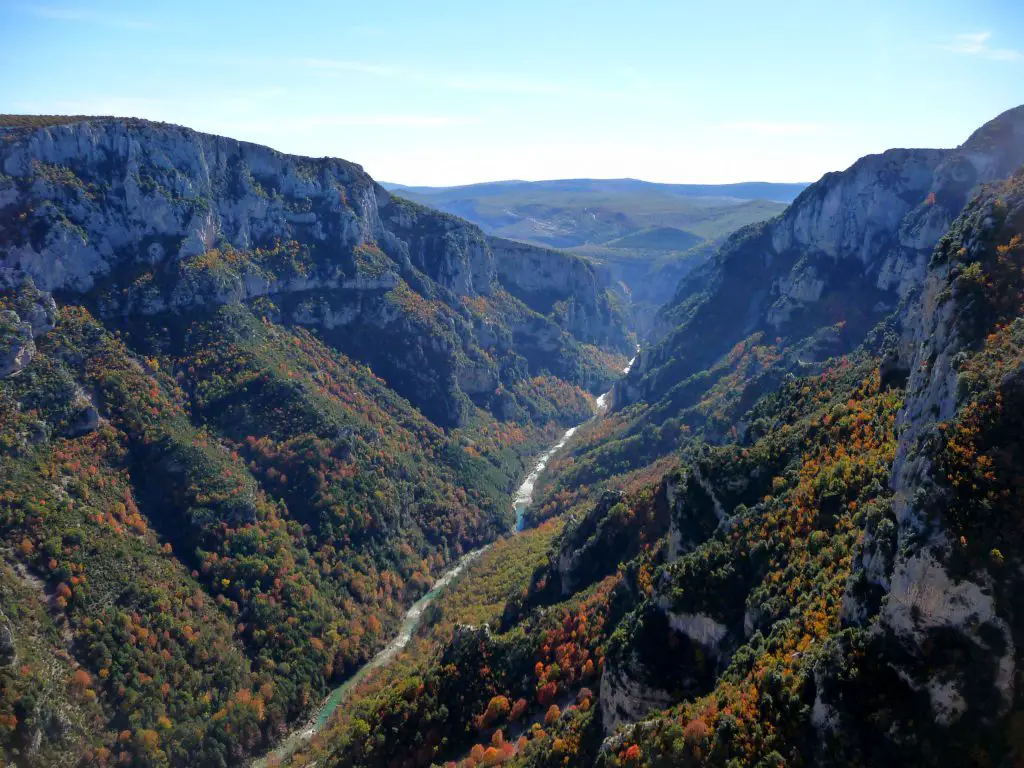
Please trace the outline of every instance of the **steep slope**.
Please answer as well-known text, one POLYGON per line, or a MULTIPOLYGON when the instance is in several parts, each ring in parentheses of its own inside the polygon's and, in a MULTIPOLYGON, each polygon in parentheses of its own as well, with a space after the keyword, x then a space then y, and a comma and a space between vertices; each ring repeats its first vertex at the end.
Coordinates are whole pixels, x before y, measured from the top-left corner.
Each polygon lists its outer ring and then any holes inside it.
POLYGON ((784 214, 766 223, 741 230, 726 243, 713 261, 680 284, 675 300, 660 312, 657 325, 658 343, 648 347, 626 381, 616 389, 616 405, 672 397, 678 411, 700 401, 708 387, 699 385, 685 394, 680 391, 694 373, 715 367, 738 343, 752 344, 775 354, 789 352, 785 362, 791 368, 851 349, 921 283, 931 250, 980 184, 1009 176, 1024 160, 1024 110, 1017 108, 994 119, 955 150, 894 150, 861 159, 845 172, 829 174, 803 192, 784 214))
POLYGON ((820 764, 985 764, 1023 753, 1019 688, 1021 613, 1016 584, 1022 552, 1012 512, 1020 482, 1013 401, 1020 358, 1013 335, 1020 316, 1021 176, 987 189, 982 184, 1011 174, 1024 163, 1024 107, 987 123, 959 149, 940 153, 895 151, 859 161, 851 170, 813 185, 782 217, 734 236, 707 270, 679 286, 678 301, 663 312, 663 336, 616 389, 617 414, 583 435, 574 453, 553 464, 537 518, 575 509, 584 531, 610 531, 583 545, 567 534, 545 577, 579 591, 586 550, 628 553, 664 530, 663 513, 633 529, 630 547, 594 487, 624 490, 629 518, 644 520, 642 490, 675 463, 660 485, 669 506, 668 532, 654 551, 659 570, 644 577, 642 559, 630 590, 640 598, 609 644, 601 689, 602 732, 636 720, 601 747, 605 764, 667 760, 682 764, 726 764, 730 760, 820 764), (711 449, 695 433, 726 445, 711 449))
POLYGON ((1019 595, 1024 546, 1020 525, 1020 438, 1024 241, 1024 173, 984 191, 955 223, 933 254, 922 296, 906 313, 912 375, 906 390, 882 388, 877 358, 852 369, 855 385, 832 373, 814 380, 797 380, 757 407, 750 417, 769 428, 755 428, 741 446, 723 448, 691 467, 690 479, 676 493, 663 570, 653 579, 649 596, 617 630, 610 644, 601 691, 605 729, 640 719, 603 746, 607 762, 619 763, 634 742, 644 758, 717 765, 733 759, 826 765, 928 765, 1003 764, 1024 757, 1020 739, 1024 705, 1018 681, 1023 662, 1024 606, 1019 595), (666 638, 696 655, 691 662, 666 659, 660 648, 666 638), (796 423, 777 409, 780 403, 802 418, 796 423))
POLYGON ((586 390, 606 385, 632 341, 590 265, 578 258, 492 239, 470 224, 392 197, 354 165, 336 159, 311 160, 178 127, 133 120, 16 118, 0 129, 0 679, 0 754, 28 764, 234 764, 267 745, 388 639, 402 613, 450 560, 506 532, 513 521, 508 498, 527 460, 559 432, 593 413, 586 390))
POLYGON ((1024 111, 1021 107, 984 126, 956 151, 898 151, 859 162, 854 173, 806 194, 810 211, 830 211, 825 229, 793 224, 819 219, 800 208, 728 244, 691 304, 672 308, 682 320, 647 357, 648 371, 631 384, 651 384, 651 357, 681 343, 685 366, 711 365, 665 393, 651 385, 650 396, 580 428, 580 440, 552 461, 532 517, 551 540, 546 559, 522 542, 538 569, 511 578, 503 610, 494 608, 493 570, 472 569, 458 588, 481 605, 458 605, 461 616, 483 615, 487 628, 437 625, 422 637, 432 647, 360 704, 358 722, 340 719, 332 745, 309 756, 332 765, 425 765, 451 759, 463 766, 650 765, 1014 765, 1024 759, 1024 633, 1021 444, 1024 350, 1024 111), (819 257, 820 295, 783 293, 781 284, 807 255, 819 257), (818 300, 827 295, 867 305, 862 327, 839 328, 818 300), (428 737, 417 751, 360 736, 393 724, 428 737), (801 306, 778 321, 791 333, 770 345, 743 336, 748 324, 766 328, 790 300, 801 306), (743 255, 749 287, 729 268, 743 255), (716 316, 726 339, 707 326, 687 326, 716 316), (859 281, 841 280, 857 265, 859 281))
POLYGON ((843 615, 849 625, 859 628, 868 664, 863 682, 879 694, 853 699, 847 675, 833 667, 824 670, 817 719, 829 742, 840 741, 857 760, 900 760, 923 752, 932 763, 962 761, 983 743, 994 758, 1007 750, 1024 760, 1024 698, 1019 682, 1024 663, 1024 604, 1021 598, 1024 534, 1019 513, 1024 485, 1021 434, 1024 349, 1024 169, 1006 183, 992 186, 975 199, 941 241, 932 258, 922 296, 907 320, 903 355, 910 377, 897 426, 899 437, 891 477, 895 534, 891 549, 879 546, 878 529, 869 526, 844 596, 843 615), (912 729, 902 723, 885 732, 885 718, 893 719, 896 700, 910 708, 899 716, 929 725, 912 729))
POLYGON ((491 338, 487 324, 493 314, 512 332, 532 337, 534 355, 526 360, 534 372, 547 368, 567 376, 583 374, 574 340, 628 349, 620 319, 593 277, 586 280, 587 264, 562 256, 553 258, 563 269, 549 270, 550 292, 573 307, 563 315, 564 328, 532 307, 506 302, 505 291, 524 294, 519 283, 536 279, 528 265, 497 257, 487 237, 474 227, 389 196, 356 166, 342 161, 288 157, 261 147, 152 123, 106 120, 38 129, 8 128, 3 154, 5 218, 9 221, 2 264, 28 273, 41 290, 88 295, 104 315, 143 315, 269 297, 280 303, 284 319, 333 331, 340 349, 371 357, 382 345, 362 343, 371 329, 375 338, 435 335, 433 354, 447 362, 424 367, 420 351, 400 367, 402 375, 424 374, 431 366, 437 378, 400 390, 442 423, 458 423, 464 415, 467 391, 459 386, 495 378, 496 365, 485 359, 484 349, 494 345, 500 355, 506 351, 508 337, 491 338), (408 290, 447 307, 446 316, 430 318, 394 308, 408 290), (475 314, 466 302, 477 297, 475 314))

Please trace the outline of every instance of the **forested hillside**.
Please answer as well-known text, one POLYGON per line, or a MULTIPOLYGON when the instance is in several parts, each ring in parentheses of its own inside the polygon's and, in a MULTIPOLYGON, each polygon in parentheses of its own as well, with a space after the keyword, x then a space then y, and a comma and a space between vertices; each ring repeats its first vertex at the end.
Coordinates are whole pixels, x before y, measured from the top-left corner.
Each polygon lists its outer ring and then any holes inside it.
POLYGON ((491 239, 468 223, 392 197, 352 163, 282 155, 266 148, 141 120, 8 117, 0 127, 0 761, 31 765, 226 765, 266 748, 390 638, 404 609, 461 553, 507 533, 514 520, 508 499, 527 461, 566 427, 592 415, 593 393, 607 386, 634 343, 613 300, 599 285, 594 269, 579 258, 491 239))
MULTIPOLYGON (((890 150, 823 177, 777 217, 739 230, 678 286, 631 369, 596 410, 593 395, 611 384, 635 346, 621 305, 588 261, 486 234, 468 223, 392 196, 351 163, 301 158, 172 126, 133 120, 6 118, 0 132, 0 743, 5 761, 26 765, 237 765, 273 747, 395 634, 404 611, 464 552, 494 542, 427 610, 408 647, 361 680, 324 728, 284 756, 289 763, 347 766, 786 765, 1012 765, 1024 759, 1024 613, 1021 448, 1024 351, 1024 106, 996 117, 954 150, 890 150), (511 495, 531 459, 572 425, 581 425, 541 478, 522 533, 512 533, 511 495)), ((647 245, 679 236, 652 230, 647 245)))
POLYGON ((1024 295, 1024 107, 987 123, 956 150, 891 150, 813 184, 781 217, 737 233, 661 313, 660 340, 642 350, 638 366, 617 386, 613 413, 585 424, 545 474, 529 518, 536 528, 503 545, 522 568, 479 562, 456 587, 459 603, 440 610, 403 663, 388 673, 386 687, 365 686, 354 715, 339 718, 322 742, 293 761, 333 765, 623 765, 1013 765, 1024 759, 1022 568, 1020 418, 1024 295))

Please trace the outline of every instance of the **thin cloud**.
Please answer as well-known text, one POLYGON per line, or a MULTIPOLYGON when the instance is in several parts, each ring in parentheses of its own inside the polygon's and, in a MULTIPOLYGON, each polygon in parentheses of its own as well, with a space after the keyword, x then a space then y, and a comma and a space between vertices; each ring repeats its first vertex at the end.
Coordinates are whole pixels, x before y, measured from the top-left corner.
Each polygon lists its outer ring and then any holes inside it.
POLYGON ((263 120, 248 120, 221 122, 220 127, 230 132, 248 132, 264 134, 291 133, 303 133, 322 128, 339 127, 425 128, 447 128, 475 124, 479 122, 476 118, 456 116, 412 114, 351 114, 345 115, 312 116, 263 120))
POLYGON ((109 14, 86 9, 55 6, 34 6, 27 9, 35 16, 56 21, 71 22, 94 23, 112 27, 132 29, 148 29, 153 27, 152 23, 146 20, 114 14, 109 14))
POLYGON ((311 69, 329 72, 351 72, 389 78, 401 78, 407 75, 399 68, 382 65, 378 65, 359 61, 313 58, 301 59, 301 64, 311 69))
POLYGON ((324 73, 349 72, 402 81, 427 86, 451 90, 536 94, 551 94, 564 93, 567 88, 555 83, 527 79, 501 74, 453 75, 421 72, 401 67, 361 61, 314 58, 307 58, 300 61, 301 65, 324 73))
POLYGON ((1001 61, 1014 61, 1021 60, 1024 56, 1020 51, 1012 49, 990 47, 989 42, 992 32, 982 32, 961 34, 954 36, 952 42, 938 46, 940 49, 960 54, 978 56, 992 60, 1001 61))
POLYGON ((843 131, 837 126, 824 123, 749 121, 719 123, 716 127, 720 130, 762 136, 813 137, 834 137, 843 135, 843 131))

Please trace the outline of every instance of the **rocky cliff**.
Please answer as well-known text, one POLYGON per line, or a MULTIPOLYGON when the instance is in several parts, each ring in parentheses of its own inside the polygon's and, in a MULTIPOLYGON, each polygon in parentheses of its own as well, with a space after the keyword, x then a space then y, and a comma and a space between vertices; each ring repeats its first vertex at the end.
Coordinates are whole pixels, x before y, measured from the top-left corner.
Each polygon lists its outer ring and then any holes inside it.
POLYGON ((1024 759, 1024 524, 1024 158, 1023 107, 996 118, 956 150, 895 150, 865 159, 809 188, 784 215, 732 237, 710 266, 683 283, 664 318, 662 340, 642 353, 640 373, 616 389, 616 408, 582 425, 539 478, 526 532, 501 544, 520 554, 466 575, 457 597, 466 617, 491 616, 487 633, 444 627, 432 647, 359 702, 359 716, 339 723, 325 746, 302 757, 337 766, 500 762, 509 766, 684 766, 1015 765, 1024 759), (394 726, 395 743, 365 737, 394 726))
POLYGON ((495 363, 489 349, 507 359, 513 336, 524 340, 525 365, 534 374, 547 370, 590 386, 600 386, 604 374, 588 370, 579 342, 628 350, 623 320, 588 264, 577 258, 488 238, 474 225, 391 196, 356 165, 341 160, 292 157, 264 147, 166 125, 136 120, 101 119, 37 128, 5 127, 0 150, 0 215, 5 224, 0 245, 0 264, 30 276, 38 288, 61 297, 84 296, 105 316, 125 318, 265 299, 277 304, 283 321, 326 328, 336 346, 384 369, 396 386, 442 424, 456 424, 466 417, 468 398, 493 389, 514 363, 495 363), (413 308, 417 296, 444 306, 428 330, 413 308), (426 349, 421 338, 409 358, 389 352, 424 334, 434 337, 426 349))
MULTIPOLYGON (((984 733, 993 743, 1020 726, 1021 691, 1019 684, 1024 636, 1024 613, 1018 594, 1022 572, 1015 566, 1022 554, 1021 526, 1013 510, 1021 495, 1019 422, 1024 376, 1021 341, 1021 266, 1024 262, 1024 179, 1019 172, 1012 180, 983 190, 942 238, 931 259, 920 295, 907 311, 901 348, 909 378, 904 405, 897 420, 898 441, 891 473, 892 519, 868 528, 844 595, 843 616, 850 626, 863 627, 869 651, 875 656, 871 681, 914 701, 913 716, 927 725, 922 732, 900 727, 887 734, 888 754, 909 753, 928 740, 959 746, 984 733)), ((841 686, 826 678, 817 702, 817 724, 831 737, 860 713, 845 711, 841 686)))
MULTIPOLYGON (((710 263, 682 281, 673 300, 658 313, 656 342, 645 349, 626 381, 617 386, 613 403, 619 407, 639 400, 656 401, 684 383, 688 378, 724 359, 737 343, 750 341, 782 359, 770 367, 799 372, 802 363, 814 362, 858 346, 869 331, 922 285, 931 250, 981 184, 1009 176, 1024 160, 1024 107, 1004 113, 972 134, 964 144, 953 150, 893 150, 863 158, 845 171, 828 174, 800 194, 784 213, 762 225, 753 225, 734 234, 710 263)), ((694 403, 705 390, 699 386, 680 398, 676 407, 694 403)))
POLYGON ((594 411, 592 391, 606 386, 631 350, 620 314, 586 263, 565 254, 495 242, 469 223, 393 197, 350 162, 286 156, 267 148, 142 120, 0 117, 0 762, 29 764, 237 765, 266 749, 393 636, 405 611, 455 558, 506 533, 515 518, 508 500, 530 458, 594 411))
MULTIPOLYGON (((679 322, 642 360, 641 373, 618 390, 620 407, 632 397, 651 397, 656 415, 722 394, 718 375, 750 388, 753 376, 782 390, 760 400, 739 422, 740 447, 684 454, 685 480, 672 486, 670 528, 651 596, 613 637, 601 692, 606 733, 634 720, 604 746, 612 752, 633 740, 664 740, 688 722, 719 723, 711 754, 736 754, 737 743, 705 696, 716 690, 719 703, 760 656, 762 700, 759 717, 787 734, 754 742, 776 745, 779 756, 825 764, 950 764, 985 743, 997 755, 1018 754, 1022 704, 1019 686, 1024 615, 1018 596, 1022 533, 1012 509, 1020 495, 1021 329, 1021 245, 1024 229, 1020 174, 1001 182, 1024 164, 1024 109, 1016 109, 984 126, 956 151, 888 151, 814 184, 780 218, 733 238, 712 268, 680 292, 661 318, 679 322), (673 647, 699 644, 703 659, 717 659, 716 681, 688 688, 677 679, 696 662, 665 662, 657 642, 667 634, 673 647), (870 323, 878 323, 859 350, 816 367, 807 339, 821 340, 822 327, 856 312, 855 303, 870 305, 858 333, 839 333, 823 352, 830 357, 860 344, 870 323), (746 364, 750 340, 723 352, 724 345, 755 333, 777 335, 773 353, 746 364), (832 578, 834 591, 812 609, 835 617, 831 636, 799 606, 832 578), (835 555, 849 548, 852 567, 815 564, 826 541, 835 555), (878 378, 853 389, 841 383, 851 362, 878 378), (778 591, 770 571, 783 562, 799 586, 778 591), (850 399, 808 418, 806 408, 836 395, 850 399), (721 324, 723 340, 696 333, 712 317, 721 324), (785 683, 809 655, 817 656, 794 687, 785 683), (813 377, 765 375, 772 364, 813 377), (790 621, 799 625, 803 640, 789 646, 790 621), (703 364, 710 369, 688 382, 686 372, 703 364), (715 373, 718 355, 728 356, 725 373, 715 373), (728 322, 729 307, 743 320, 728 322), (861 435, 855 420, 871 425, 861 435), (785 512, 772 512, 781 496, 785 512)), ((689 744, 671 754, 695 757, 689 744)))
MULTIPOLYGON (((1024 107, 996 117, 955 150, 895 150, 866 158, 808 188, 781 217, 736 234, 708 266, 684 281, 662 316, 661 340, 642 351, 637 369, 615 388, 615 408, 601 423, 581 426, 576 441, 538 485, 537 519, 562 516, 567 522, 533 584, 530 598, 540 605, 580 599, 599 578, 619 577, 609 609, 624 615, 607 639, 600 691, 602 746, 579 759, 599 764, 770 765, 1012 764, 1024 758, 1022 559, 1024 532, 1020 525, 1024 318, 1024 107)), ((598 727, 579 716, 554 736, 564 742, 598 727)))

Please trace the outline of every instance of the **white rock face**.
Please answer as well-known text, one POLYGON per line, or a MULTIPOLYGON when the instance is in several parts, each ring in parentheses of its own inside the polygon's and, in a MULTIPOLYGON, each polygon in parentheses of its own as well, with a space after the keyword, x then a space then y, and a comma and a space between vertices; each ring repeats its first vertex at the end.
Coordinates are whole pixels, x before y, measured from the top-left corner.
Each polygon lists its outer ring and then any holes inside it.
POLYGON ((31 361, 36 351, 32 333, 32 326, 27 322, 23 322, 17 313, 9 310, 0 312, 0 379, 15 375, 25 368, 31 361))
POLYGON ((265 148, 166 126, 110 121, 97 121, 35 130, 22 141, 8 142, 0 154, 4 173, 16 180, 35 177, 32 190, 40 197, 57 201, 65 218, 79 223, 74 229, 53 227, 43 243, 26 243, 5 253, 4 264, 27 271, 41 289, 84 291, 117 266, 126 263, 187 259, 213 247, 219 238, 238 248, 248 248, 256 239, 267 240, 294 234, 286 201, 309 198, 325 202, 327 211, 341 214, 344 208, 336 192, 329 203, 332 189, 361 183, 361 193, 353 202, 360 223, 356 228, 367 239, 378 220, 369 181, 358 167, 339 162, 323 163, 322 178, 298 176, 295 159, 265 148), (63 183, 39 177, 39 169, 67 168, 78 182, 63 183), (270 198, 256 180, 256 174, 279 180, 279 193, 270 198), (98 188, 101 177, 110 189, 98 188))
MULTIPOLYGON (((974 137, 958 150, 897 149, 862 158, 844 172, 828 174, 806 191, 771 230, 772 248, 780 254, 790 250, 825 256, 834 260, 851 259, 861 263, 880 290, 894 291, 902 298, 922 283, 931 251, 979 185, 1007 176, 1024 160, 1020 148, 982 150, 971 147, 974 137)), ((811 303, 819 300, 828 284, 805 272, 797 272, 781 280, 776 294, 797 302, 811 303)), ((1024 137, 1024 114, 1010 113, 999 118, 1024 137)))
POLYGON ((726 638, 728 631, 726 627, 712 618, 702 614, 679 613, 667 612, 670 626, 678 632, 685 635, 693 642, 717 653, 719 649, 719 644, 726 638))
POLYGON ((947 726, 956 721, 967 710, 967 702, 960 693, 958 685, 953 681, 941 681, 937 679, 931 679, 926 687, 929 694, 932 707, 937 722, 942 725, 947 726))
POLYGON ((882 613, 882 621, 900 634, 914 634, 929 629, 950 627, 963 629, 993 620, 998 621, 992 598, 978 584, 968 581, 955 582, 931 553, 922 551, 899 561, 892 576, 890 592, 882 613))
POLYGON ((606 664, 602 675, 599 693, 602 721, 605 733, 610 734, 622 724, 635 722, 654 710, 664 708, 672 704, 672 697, 666 692, 646 686, 636 680, 628 669, 620 669, 616 664, 606 664))
MULTIPOLYGON (((356 293, 377 294, 393 289, 403 279, 449 302, 456 296, 490 296, 502 286, 545 318, 523 312, 515 332, 535 335, 534 347, 551 353, 565 345, 559 334, 565 330, 584 342, 622 346, 626 334, 590 264, 579 257, 493 239, 469 223, 392 196, 354 164, 331 158, 315 159, 286 155, 265 147, 167 125, 133 120, 100 119, 36 129, 0 129, 0 217, 17 225, 0 230, 0 269, 17 269, 31 276, 41 290, 71 292, 103 291, 102 313, 149 314, 313 291, 345 291, 348 306, 361 304, 356 293), (246 258, 230 258, 231 249, 247 252, 246 258), (293 252, 301 255, 298 267, 287 260, 293 252)), ((324 323, 347 324, 347 312, 336 307, 324 323)))
MULTIPOLYGON (((934 632, 954 632, 965 641, 977 645, 981 655, 996 659, 994 679, 990 681, 1000 694, 1006 710, 1013 704, 1016 650, 1010 628, 998 612, 988 574, 982 569, 963 579, 953 578, 946 564, 955 545, 943 524, 940 510, 930 508, 921 492, 933 487, 932 467, 921 445, 940 423, 952 419, 957 413, 957 374, 953 361, 963 345, 957 329, 954 300, 949 292, 949 267, 939 263, 931 268, 920 296, 906 323, 903 343, 910 372, 904 405, 897 418, 898 444, 892 472, 893 510, 897 522, 898 546, 891 574, 879 573, 870 560, 861 560, 866 578, 888 591, 872 631, 892 638, 917 656, 934 632), (984 626, 1002 635, 1002 649, 993 648, 980 632, 984 626)), ((927 682, 915 682, 910 672, 896 668, 909 685, 928 691, 936 721, 949 725, 969 707, 964 696, 964 681, 950 677, 941 669, 934 670, 927 682)), ((843 607, 849 617, 858 618, 857 606, 843 607)))
MULTIPOLYGON (((101 120, 39 129, 0 147, 0 166, 13 184, 32 178, 32 197, 54 201, 51 209, 32 214, 50 219, 45 241, 14 244, 0 252, 0 266, 19 268, 30 274, 42 290, 87 291, 114 269, 126 264, 186 260, 225 243, 239 249, 296 238, 318 242, 340 254, 360 245, 380 243, 398 258, 407 258, 447 288, 460 294, 489 293, 495 278, 494 258, 480 230, 451 218, 440 243, 400 236, 420 224, 416 214, 394 205, 390 194, 378 187, 357 165, 338 160, 315 160, 289 156, 264 147, 169 126, 136 122, 101 120)), ((290 284, 251 285, 227 292, 230 298, 287 290, 290 284)), ((17 204, 19 194, 4 184, 2 200, 17 204)))
MULTIPOLYGON (((898 562, 891 581, 891 588, 878 621, 879 630, 893 633, 905 643, 912 646, 925 644, 929 629, 954 630, 991 653, 992 649, 978 635, 978 628, 986 624, 997 627, 1002 632, 1006 645, 1004 653, 997 656, 997 673, 993 683, 1003 700, 1004 712, 1013 704, 1015 668, 1015 647, 1009 626, 997 614, 995 604, 987 588, 971 581, 954 581, 940 563, 928 552, 918 552, 898 562)), ((942 670, 936 670, 923 686, 929 694, 936 722, 948 726, 967 710, 968 704, 962 692, 966 680, 945 678, 942 670)), ((921 687, 905 674, 904 679, 914 687, 921 687)))
MULTIPOLYGON (((685 361, 699 353, 707 354, 708 340, 691 338, 677 329, 692 309, 686 302, 707 290, 709 312, 715 313, 721 335, 729 341, 720 352, 724 354, 743 337, 758 330, 799 341, 808 329, 798 321, 803 311, 821 306, 854 307, 869 311, 876 320, 921 288, 932 249, 981 184, 1008 177, 1024 163, 1024 107, 1002 114, 976 132, 960 147, 952 150, 896 149, 862 158, 845 171, 828 174, 805 190, 781 216, 766 223, 761 231, 740 231, 720 249, 717 260, 691 274, 680 286, 674 301, 662 309, 656 322, 656 338, 663 342, 648 347, 629 376, 615 387, 612 408, 651 396, 674 383, 658 380, 659 369, 674 360, 685 361)), ((687 374, 706 368, 703 363, 687 374)))
POLYGON ((825 287, 825 281, 816 277, 816 271, 813 267, 798 275, 791 275, 781 281, 778 289, 779 293, 795 301, 814 302, 819 300, 825 287))
POLYGON ((1010 175, 1024 160, 1024 110, 1013 110, 990 122, 956 150, 896 149, 862 158, 844 172, 828 174, 801 196, 772 230, 772 244, 778 254, 793 248, 806 253, 821 253, 834 259, 855 258, 873 270, 878 288, 896 290, 902 296, 921 282, 931 250, 979 186, 1010 175), (997 144, 987 141, 987 131, 996 130, 1016 135, 1018 142, 1005 137, 997 144))
POLYGON ((17 374, 30 363, 36 352, 35 339, 52 329, 57 321, 57 308, 52 296, 37 290, 28 276, 17 270, 0 268, 0 293, 5 293, 14 297, 17 311, 11 309, 0 311, 0 379, 17 374))
POLYGON ((592 343, 613 334, 614 319, 600 300, 605 294, 597 273, 588 262, 579 257, 498 238, 490 238, 490 245, 494 254, 498 279, 511 293, 546 314, 549 306, 558 315, 559 326, 592 343))
POLYGON ((941 150, 896 150, 862 158, 844 172, 828 174, 799 198, 772 232, 772 245, 778 254, 793 249, 822 253, 833 258, 855 258, 866 264, 877 258, 877 244, 891 240, 907 213, 925 200, 936 168, 946 153, 941 150))

